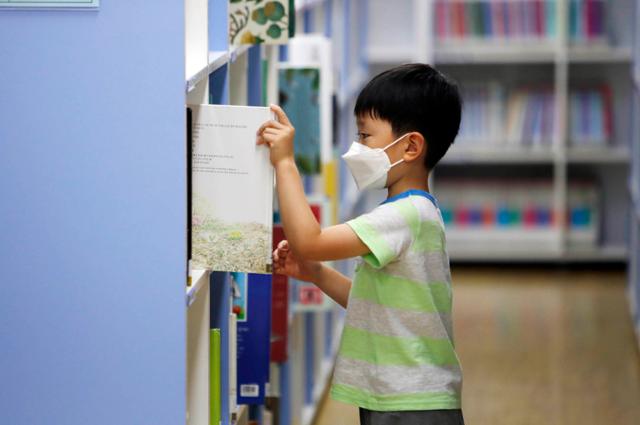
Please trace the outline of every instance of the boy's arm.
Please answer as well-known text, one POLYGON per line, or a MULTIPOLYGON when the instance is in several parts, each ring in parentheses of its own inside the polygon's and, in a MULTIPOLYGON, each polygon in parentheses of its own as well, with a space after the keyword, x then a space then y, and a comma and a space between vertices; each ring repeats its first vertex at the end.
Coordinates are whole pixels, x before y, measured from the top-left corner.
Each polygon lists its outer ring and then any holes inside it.
POLYGON ((281 219, 284 227, 286 236, 292 250, 299 258, 320 261, 336 260, 360 256, 370 252, 369 248, 362 242, 351 228, 345 224, 337 225, 322 229, 316 220, 307 202, 298 170, 293 159, 280 161, 276 166, 276 178, 281 219))
POLYGON ((318 269, 314 277, 313 282, 316 286, 320 288, 324 293, 346 309, 347 307, 349 295, 352 283, 350 279, 332 268, 319 263, 318 269))
POLYGON ((264 124, 258 131, 258 144, 266 144, 270 149, 270 159, 275 169, 281 218, 286 236, 293 252, 299 259, 322 261, 344 259, 364 255, 370 252, 369 248, 362 242, 351 228, 345 224, 333 226, 322 230, 312 213, 306 199, 301 179, 295 163, 294 156, 293 142, 295 131, 283 110, 275 104, 270 107, 278 117, 278 122, 270 121, 264 124))

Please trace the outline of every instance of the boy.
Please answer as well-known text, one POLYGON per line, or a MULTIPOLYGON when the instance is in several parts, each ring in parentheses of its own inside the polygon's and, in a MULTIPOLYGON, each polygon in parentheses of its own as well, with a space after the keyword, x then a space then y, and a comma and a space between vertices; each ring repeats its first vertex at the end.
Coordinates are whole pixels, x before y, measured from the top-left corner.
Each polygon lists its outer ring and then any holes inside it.
POLYGON ((456 85, 427 64, 408 64, 384 72, 372 79, 359 95, 355 108, 359 138, 343 156, 360 190, 371 188, 387 188, 388 198, 372 211, 346 223, 321 229, 309 208, 294 160, 294 129, 281 108, 271 105, 279 120, 265 123, 258 131, 257 143, 269 146, 271 161, 275 169, 281 218, 288 241, 281 242, 273 254, 275 271, 316 285, 348 311, 335 368, 331 392, 332 398, 359 406, 361 424, 388 425, 463 424, 460 396, 462 382, 460 365, 454 349, 451 318, 452 297, 450 273, 442 219, 435 198, 428 193, 428 174, 446 152, 458 133, 461 115, 461 100, 456 85), (321 261, 345 259, 360 256, 353 283, 345 276, 323 265, 321 261))

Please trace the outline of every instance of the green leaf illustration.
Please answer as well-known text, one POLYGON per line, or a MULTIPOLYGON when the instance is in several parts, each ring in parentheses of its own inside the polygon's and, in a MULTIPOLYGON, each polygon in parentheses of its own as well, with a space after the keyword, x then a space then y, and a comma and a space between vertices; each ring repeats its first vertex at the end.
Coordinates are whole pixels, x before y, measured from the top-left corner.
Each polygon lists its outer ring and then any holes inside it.
POLYGON ((282 19, 285 15, 285 10, 284 6, 280 3, 275 1, 271 1, 266 3, 264 7, 266 17, 273 22, 276 22, 282 19))
POLYGON ((268 20, 265 13, 265 9, 263 8, 257 8, 259 9, 255 9, 252 13, 252 20, 261 25, 262 25, 266 24, 268 20))
POLYGON ((272 24, 268 29, 266 34, 272 38, 276 39, 280 37, 282 32, 281 28, 276 24, 272 24))

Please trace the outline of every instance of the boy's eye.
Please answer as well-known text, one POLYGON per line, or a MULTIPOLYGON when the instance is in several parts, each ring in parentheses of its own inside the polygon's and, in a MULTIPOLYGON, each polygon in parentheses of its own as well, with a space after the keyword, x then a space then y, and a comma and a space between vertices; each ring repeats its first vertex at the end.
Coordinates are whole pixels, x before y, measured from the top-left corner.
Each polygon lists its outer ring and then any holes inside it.
POLYGON ((357 136, 359 140, 361 140, 365 139, 371 135, 365 133, 359 132, 355 134, 357 136))

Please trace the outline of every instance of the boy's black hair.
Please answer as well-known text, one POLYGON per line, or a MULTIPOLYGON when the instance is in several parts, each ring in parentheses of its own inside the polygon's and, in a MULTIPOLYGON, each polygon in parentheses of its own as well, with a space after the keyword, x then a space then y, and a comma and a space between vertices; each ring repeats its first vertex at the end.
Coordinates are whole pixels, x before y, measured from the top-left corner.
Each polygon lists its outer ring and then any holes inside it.
POLYGON ((359 94, 354 110, 356 116, 361 117, 368 114, 373 118, 389 121, 396 138, 404 133, 414 131, 421 133, 426 140, 427 152, 425 159, 425 165, 430 171, 445 154, 457 135, 460 127, 462 103, 457 84, 427 64, 414 63, 399 66, 381 73, 372 79, 359 94))

